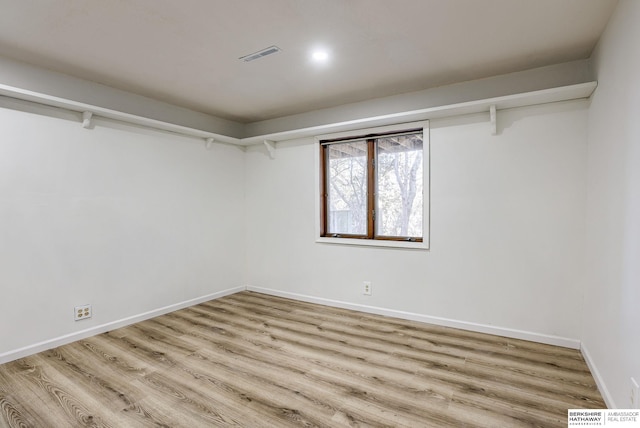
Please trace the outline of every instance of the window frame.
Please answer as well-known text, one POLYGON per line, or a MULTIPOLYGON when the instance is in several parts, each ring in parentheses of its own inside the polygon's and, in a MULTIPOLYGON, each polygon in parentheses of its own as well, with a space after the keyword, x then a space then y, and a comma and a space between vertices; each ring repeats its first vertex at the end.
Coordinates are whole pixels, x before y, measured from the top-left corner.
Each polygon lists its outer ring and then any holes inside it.
POLYGON ((429 121, 424 121, 407 123, 328 134, 315 137, 316 143, 317 192, 316 197, 316 242, 322 243, 418 249, 429 249, 430 178, 429 161, 430 148, 429 139, 429 121), (410 240, 405 237, 382 236, 376 235, 372 212, 377 207, 374 192, 377 178, 376 173, 372 160, 376 158, 374 139, 405 132, 419 132, 422 131, 423 149, 422 163, 423 185, 422 239, 414 239, 410 240), (366 141, 368 146, 367 173, 368 188, 373 185, 372 191, 367 191, 367 231, 365 235, 353 235, 347 234, 331 235, 326 232, 328 219, 327 188, 328 184, 326 175, 327 161, 323 144, 334 142, 343 142, 348 140, 361 141, 366 141))

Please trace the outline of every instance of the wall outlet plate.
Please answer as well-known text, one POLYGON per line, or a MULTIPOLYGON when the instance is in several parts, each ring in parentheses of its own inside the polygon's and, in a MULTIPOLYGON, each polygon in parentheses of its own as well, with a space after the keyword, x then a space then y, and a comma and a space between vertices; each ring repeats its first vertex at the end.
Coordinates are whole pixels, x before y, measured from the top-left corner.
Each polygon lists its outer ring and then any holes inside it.
POLYGON ((635 409, 639 409, 640 407, 640 388, 638 383, 632 376, 630 379, 631 386, 631 390, 630 397, 631 408, 635 409))
POLYGON ((77 321, 89 318, 93 317, 92 316, 92 308, 90 304, 85 304, 87 305, 76 306, 74 309, 74 320, 77 321))
POLYGON ((366 295, 371 295, 372 293, 372 285, 370 281, 364 281, 363 284, 363 294, 366 295))

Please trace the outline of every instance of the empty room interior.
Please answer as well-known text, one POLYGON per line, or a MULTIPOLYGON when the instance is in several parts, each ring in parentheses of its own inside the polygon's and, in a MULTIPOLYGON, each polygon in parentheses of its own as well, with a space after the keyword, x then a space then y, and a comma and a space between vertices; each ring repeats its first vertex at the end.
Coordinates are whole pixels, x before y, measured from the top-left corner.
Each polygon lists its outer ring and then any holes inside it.
POLYGON ((0 0, 0 427, 137 426, 350 426, 471 427, 566 426, 568 409, 640 409, 640 0, 218 0, 160 1, 0 0))

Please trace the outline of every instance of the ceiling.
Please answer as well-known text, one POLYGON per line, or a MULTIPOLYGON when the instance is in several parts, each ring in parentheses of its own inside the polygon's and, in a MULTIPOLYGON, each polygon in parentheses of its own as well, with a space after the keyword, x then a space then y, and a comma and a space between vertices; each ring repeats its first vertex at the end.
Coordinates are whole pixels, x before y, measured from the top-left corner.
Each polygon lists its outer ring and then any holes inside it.
POLYGON ((580 59, 589 58, 618 0, 107 0, 0 0, 0 55, 213 115, 245 123, 258 121, 350 103, 580 59), (246 64, 238 58, 275 44, 283 51, 246 64), (330 59, 322 65, 310 60, 311 49, 321 46, 329 50, 330 59))

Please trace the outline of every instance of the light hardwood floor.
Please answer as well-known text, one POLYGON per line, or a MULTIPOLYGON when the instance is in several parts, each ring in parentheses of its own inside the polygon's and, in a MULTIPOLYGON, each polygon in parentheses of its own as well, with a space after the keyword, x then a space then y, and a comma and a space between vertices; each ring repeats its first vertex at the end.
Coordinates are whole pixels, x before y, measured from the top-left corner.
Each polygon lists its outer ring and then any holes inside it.
POLYGON ((251 427, 328 426, 485 427, 566 427, 568 408, 602 408, 606 407, 579 351, 316 305, 250 292, 242 292, 60 347, 0 366, 0 427, 44 427, 101 426, 118 427, 158 426, 193 427, 234 426, 251 427))

